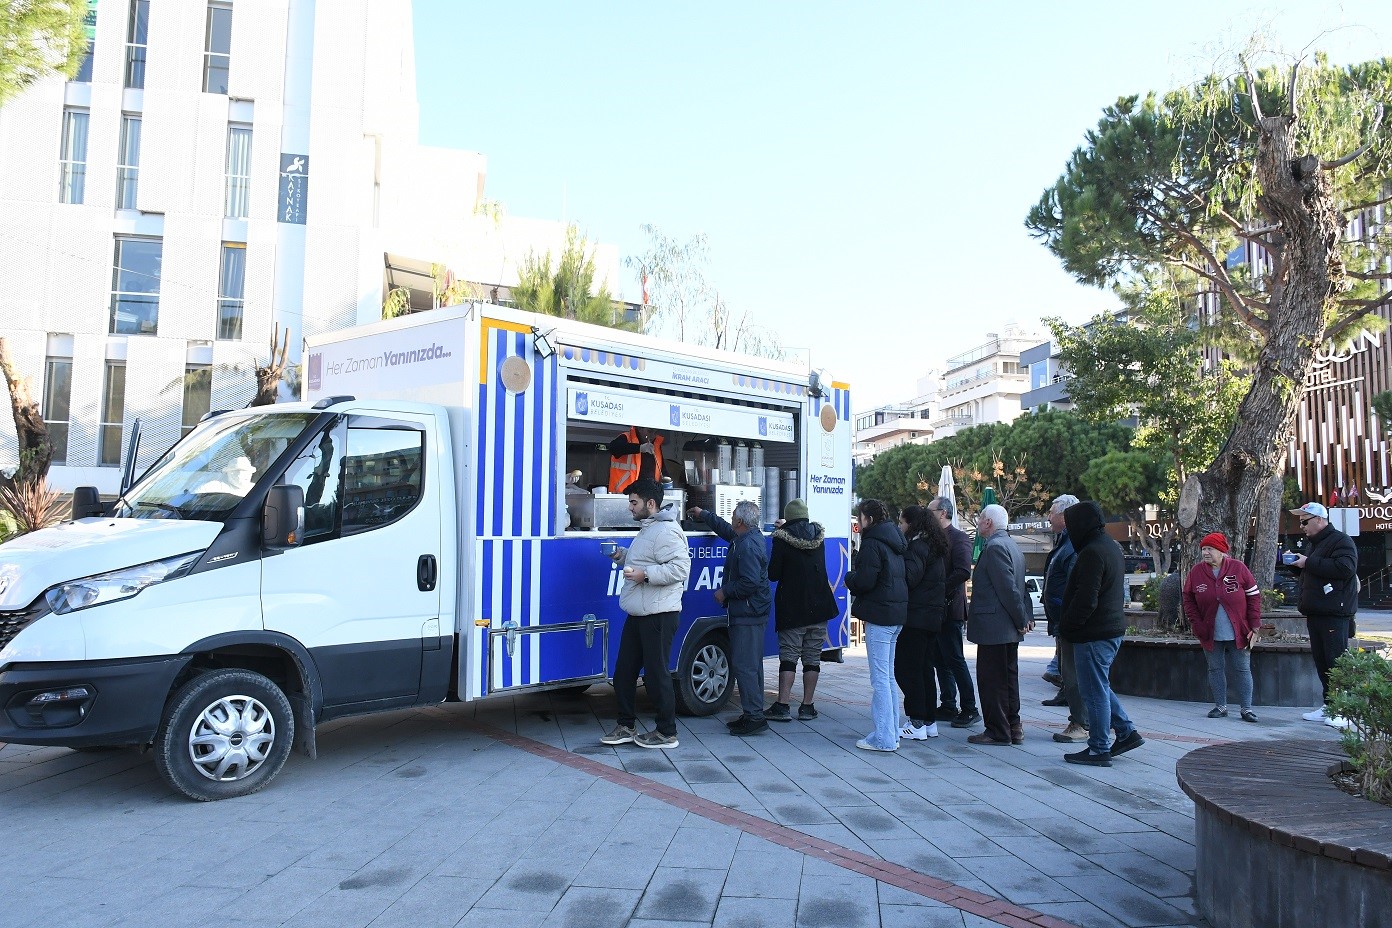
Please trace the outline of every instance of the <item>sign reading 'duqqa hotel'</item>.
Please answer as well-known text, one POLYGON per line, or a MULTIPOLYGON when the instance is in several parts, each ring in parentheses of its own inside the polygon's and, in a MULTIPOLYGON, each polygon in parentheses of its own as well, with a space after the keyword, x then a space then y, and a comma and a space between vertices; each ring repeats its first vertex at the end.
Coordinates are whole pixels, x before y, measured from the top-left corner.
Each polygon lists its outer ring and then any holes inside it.
MULTIPOLYGON (((1392 532, 1392 466, 1385 427, 1372 408, 1371 397, 1392 389, 1392 330, 1381 332, 1362 331, 1349 346, 1336 350, 1327 343, 1319 351, 1307 379, 1287 457, 1304 499, 1320 501, 1329 507, 1358 508, 1361 532, 1392 532)), ((1386 318, 1386 306, 1378 313, 1386 318)))

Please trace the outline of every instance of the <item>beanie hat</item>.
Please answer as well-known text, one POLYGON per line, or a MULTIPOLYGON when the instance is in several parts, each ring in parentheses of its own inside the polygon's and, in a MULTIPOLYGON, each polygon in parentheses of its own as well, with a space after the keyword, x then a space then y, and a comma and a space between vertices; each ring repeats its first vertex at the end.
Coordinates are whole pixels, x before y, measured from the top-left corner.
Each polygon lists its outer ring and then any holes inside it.
POLYGON ((1215 532, 1204 536, 1200 543, 1200 547, 1209 547, 1219 551, 1225 554, 1229 553, 1229 545, 1224 535, 1220 533, 1215 532))
POLYGON ((804 520, 809 518, 809 513, 807 505, 803 500, 794 498, 785 505, 784 512, 784 516, 785 520, 791 521, 800 519, 804 520))

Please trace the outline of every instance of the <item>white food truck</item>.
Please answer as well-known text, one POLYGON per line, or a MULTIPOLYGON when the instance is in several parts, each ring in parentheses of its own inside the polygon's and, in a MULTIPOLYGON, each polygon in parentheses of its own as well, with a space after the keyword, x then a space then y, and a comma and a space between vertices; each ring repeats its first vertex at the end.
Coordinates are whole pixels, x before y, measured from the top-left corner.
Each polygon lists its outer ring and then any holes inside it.
MULTIPOLYGON (((795 495, 828 530, 826 563, 842 612, 828 624, 831 651, 847 645, 846 590, 851 476, 849 391, 799 367, 476 303, 322 335, 306 346, 304 402, 212 413, 108 507, 87 487, 75 493, 74 520, 0 545, 0 741, 77 748, 150 745, 160 774, 176 791, 200 800, 246 795, 273 779, 293 746, 314 757, 316 723, 348 715, 546 689, 579 689, 611 678, 623 617, 617 603, 622 574, 600 549, 604 539, 626 544, 636 530, 622 494, 609 492, 616 459, 608 446, 632 427, 653 431, 670 505, 707 508, 728 517, 738 500, 756 499, 769 523, 795 495)), ((726 544, 699 524, 687 523, 693 566, 671 659, 681 709, 710 715, 732 692, 725 613, 716 602, 726 544)), ((777 652, 771 628, 765 653, 777 652)))

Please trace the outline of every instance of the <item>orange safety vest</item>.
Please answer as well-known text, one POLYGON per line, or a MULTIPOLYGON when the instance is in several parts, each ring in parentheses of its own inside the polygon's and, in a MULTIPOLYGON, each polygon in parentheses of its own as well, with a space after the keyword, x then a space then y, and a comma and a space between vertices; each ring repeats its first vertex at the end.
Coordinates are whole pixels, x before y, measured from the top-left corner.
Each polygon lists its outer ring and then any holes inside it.
MULTIPOLYGON (((610 492, 617 493, 624 492, 627 487, 638 479, 641 465, 641 452, 632 454, 612 457, 608 483, 610 492)), ((662 478, 662 450, 664 439, 662 435, 656 433, 652 439, 655 461, 654 479, 660 482, 662 478)), ((639 441, 635 426, 631 427, 624 435, 631 443, 638 445, 639 441)))

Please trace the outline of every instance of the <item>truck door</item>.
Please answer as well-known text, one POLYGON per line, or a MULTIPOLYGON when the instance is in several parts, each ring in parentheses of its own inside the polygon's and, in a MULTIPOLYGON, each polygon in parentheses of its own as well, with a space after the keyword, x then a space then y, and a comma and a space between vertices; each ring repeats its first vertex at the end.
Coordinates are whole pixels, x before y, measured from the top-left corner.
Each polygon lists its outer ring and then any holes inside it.
POLYGON ((265 628, 294 637, 310 651, 321 677, 324 709, 352 711, 412 703, 420 691, 423 651, 441 648, 439 572, 441 565, 440 479, 429 466, 437 451, 429 445, 435 433, 429 416, 393 412, 382 416, 350 414, 331 424, 286 471, 281 482, 301 486, 305 493, 305 531, 302 545, 262 559, 262 595, 265 628))

